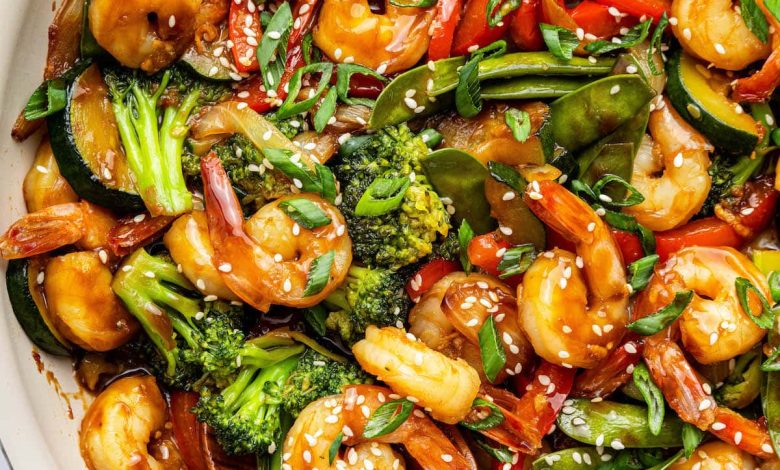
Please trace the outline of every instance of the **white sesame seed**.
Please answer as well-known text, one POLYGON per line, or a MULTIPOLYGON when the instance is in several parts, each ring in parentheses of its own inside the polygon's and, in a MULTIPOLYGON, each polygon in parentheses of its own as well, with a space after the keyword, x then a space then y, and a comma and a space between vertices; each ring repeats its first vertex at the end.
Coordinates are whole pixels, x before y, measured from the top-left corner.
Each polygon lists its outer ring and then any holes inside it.
POLYGON ((441 458, 443 461, 448 463, 453 461, 453 456, 449 454, 443 454, 442 453, 441 458))
POLYGON ((766 453, 773 453, 773 449, 771 445, 767 443, 765 443, 761 445, 761 450, 766 453))
POLYGON ((683 31, 683 35, 686 40, 691 40, 692 36, 692 32, 690 28, 684 28, 683 31))
POLYGON ((637 350, 634 344, 629 342, 630 343, 626 343, 624 346, 625 351, 630 354, 636 354, 637 352, 637 350))
POLYGON ((528 193, 528 195, 529 197, 534 200, 539 200, 543 199, 543 195, 537 192, 532 191, 528 193))
POLYGON ((512 235, 513 231, 510 227, 502 226, 500 226, 499 229, 500 230, 502 234, 507 235, 507 236, 512 235))
POLYGON ((710 345, 714 345, 718 341, 719 337, 719 334, 716 332, 712 332, 710 335, 709 339, 709 343, 710 345))
POLYGON ((630 74, 634 74, 637 73, 638 69, 638 67, 632 64, 626 67, 626 72, 630 74))
POLYGON ((168 25, 170 28, 174 28, 176 24, 176 19, 174 15, 171 15, 168 19, 168 25))
POLYGON ((715 43, 714 47, 715 47, 716 52, 721 55, 727 54, 726 53, 726 51, 723 45, 719 43, 715 43))
POLYGON ((738 445, 741 443, 743 435, 742 432, 738 431, 737 431, 734 436, 734 442, 737 446, 738 445))
POLYGON ((674 157, 673 161, 673 165, 677 168, 678 168, 682 167, 683 163, 683 156, 682 152, 680 152, 674 157))
POLYGON ((380 74, 384 74, 386 72, 388 65, 387 63, 382 63, 377 67, 376 72, 380 74))
POLYGON ((570 354, 566 351, 562 351, 564 350, 560 351, 559 350, 558 357, 562 359, 566 359, 570 357, 570 354))
POLYGON ((602 336, 602 330, 600 326, 596 324, 593 324, 592 327, 593 332, 598 336, 602 336))
POLYGON ((568 285, 568 281, 565 277, 561 277, 559 280, 559 285, 561 289, 566 289, 567 285, 568 285))
POLYGON ((615 95, 620 92, 620 85, 614 85, 610 90, 610 95, 615 95))
POLYGON ((596 227, 596 226, 595 222, 592 222, 587 225, 587 231, 590 232, 594 232, 596 227))
POLYGON ((204 297, 204 301, 209 302, 213 302, 217 300, 219 298, 215 295, 208 295, 204 297))
POLYGON ((699 410, 702 411, 703 411, 711 407, 712 402, 708 399, 703 399, 699 405, 699 410))
POLYGON ((614 439, 610 444, 611 447, 616 450, 623 450, 625 447, 622 442, 618 439, 614 439))
POLYGON ((504 342, 508 345, 509 345, 513 344, 513 340, 511 336, 506 332, 504 332, 502 336, 504 342))
POLYGON ((228 273, 232 271, 232 265, 229 263, 223 263, 218 267, 219 271, 226 273, 228 273))
POLYGON ((549 376, 542 374, 543 375, 539 375, 538 379, 541 385, 546 386, 550 384, 551 382, 551 380, 549 376))
POLYGON ((714 422, 711 426, 711 427, 714 431, 718 431, 722 430, 726 428, 726 426, 724 423, 720 422, 714 422))
POLYGON ((268 33, 267 31, 267 36, 272 39, 276 40, 281 38, 281 33, 277 31, 269 31, 268 33))
POLYGON ((283 288, 284 292, 290 292, 292 288, 291 282, 290 279, 285 279, 284 283, 283 284, 283 288))
POLYGON ((292 229, 292 233, 294 236, 298 236, 300 233, 300 226, 297 224, 299 223, 294 223, 292 229))
POLYGON ((567 325, 563 325, 562 330, 564 333, 569 334, 573 331, 571 327, 567 325))

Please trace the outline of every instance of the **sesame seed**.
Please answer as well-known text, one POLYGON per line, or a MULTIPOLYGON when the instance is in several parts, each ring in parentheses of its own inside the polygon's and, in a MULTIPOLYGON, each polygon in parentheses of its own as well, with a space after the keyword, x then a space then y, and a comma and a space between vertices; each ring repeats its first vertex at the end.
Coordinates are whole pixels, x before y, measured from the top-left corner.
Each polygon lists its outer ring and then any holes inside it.
POLYGON ((504 332, 502 336, 503 337, 503 341, 508 345, 509 345, 513 344, 513 340, 511 336, 506 332, 504 332))
POLYGON ((384 74, 386 72, 388 65, 387 63, 382 63, 377 67, 376 72, 380 74, 384 74))
POLYGON ((443 461, 448 463, 453 461, 453 456, 449 454, 443 454, 442 453, 441 458, 443 461))
POLYGON ((430 59, 427 63, 427 66, 430 71, 435 71, 436 67, 435 62, 431 60, 430 59))
POLYGON ((338 417, 334 415, 331 414, 324 419, 325 422, 330 424, 334 424, 338 422, 338 417))
POLYGON ((579 41, 581 41, 583 40, 585 35, 585 31, 581 28, 577 28, 575 32, 577 37, 579 41))
POLYGON ((292 229, 292 233, 294 236, 298 236, 300 233, 300 226, 297 224, 299 223, 294 223, 292 229))
POLYGON ((499 229, 500 230, 502 234, 507 235, 507 236, 512 235, 513 231, 510 227, 500 226, 499 229))
POLYGON ((342 55, 342 49, 340 48, 336 48, 334 51, 334 58, 338 60, 342 55))
POLYGON ((473 303, 463 302, 460 306, 461 309, 467 310, 473 307, 473 303))
POLYGON ((500 249, 496 251, 496 255, 498 258, 502 258, 506 252, 507 250, 505 247, 504 248, 500 248, 500 249))
POLYGON ((219 271, 226 273, 228 273, 232 271, 232 265, 229 263, 223 263, 218 267, 219 271))
POLYGON ((37 165, 36 168, 37 171, 43 174, 48 174, 49 172, 49 170, 45 167, 41 165, 37 165))
POLYGON ((702 390, 706 393, 711 395, 712 391, 711 387, 708 383, 704 383, 702 386, 702 390))
POLYGON ((281 33, 277 31, 270 31, 268 32, 267 33, 268 37, 275 40, 281 38, 281 33))
POLYGON ((602 446, 604 443, 605 438, 603 434, 600 434, 596 439, 595 443, 597 447, 598 446, 602 446))
POLYGON ((590 232, 594 232, 596 227, 596 226, 595 222, 592 222, 587 225, 587 231, 590 232))
POLYGON ((345 63, 353 63, 354 61, 354 57, 352 56, 348 56, 343 59, 344 64, 345 63))
POLYGON ((686 40, 691 40, 692 36, 692 32, 690 28, 684 28, 683 31, 683 35, 686 40))
POLYGON ((683 163, 683 156, 682 152, 680 152, 674 157, 673 162, 674 167, 678 168, 682 167, 683 163))
POLYGON ((717 332, 713 332, 712 334, 711 332, 709 339, 709 344, 711 345, 713 345, 717 342, 719 338, 719 334, 717 332))
POLYGON ((703 411, 711 407, 712 402, 708 399, 703 399, 705 400, 702 400, 698 407, 700 411, 703 411))
POLYGON ((45 273, 44 271, 40 271, 37 276, 36 281, 38 285, 42 285, 45 279, 45 273))
POLYGON ((312 457, 311 453, 308 449, 303 452, 303 458, 307 463, 311 463, 312 457))
POLYGON ((626 67, 626 72, 630 73, 628 74, 633 74, 637 73, 638 69, 638 67, 632 64, 626 67))
POLYGON ((537 192, 532 191, 528 193, 528 195, 529 197, 534 200, 541 200, 543 197, 543 195, 537 192))
POLYGON ((539 375, 538 379, 541 385, 546 386, 550 384, 551 382, 551 380, 549 376, 542 374, 543 375, 539 375))
POLYGON ((567 285, 568 285, 568 281, 565 277, 561 277, 559 281, 559 285, 561 289, 566 289, 567 285))
POLYGON ((723 45, 719 43, 715 43, 714 47, 715 47, 716 52, 721 55, 727 54, 726 53, 726 51, 723 45))
POLYGON ((575 259, 575 265, 580 269, 582 269, 584 266, 584 262, 582 258, 583 257, 577 256, 575 259))
POLYGON ((621 89, 619 85, 614 85, 610 90, 610 95, 615 95, 620 92, 620 88, 621 89))
POLYGON ((204 297, 204 301, 208 302, 212 302, 217 300, 219 298, 215 295, 208 295, 204 297))
POLYGON ((573 331, 571 327, 567 325, 563 325, 562 330, 564 333, 569 334, 573 331))
POLYGON ((740 212, 741 215, 746 216, 747 216, 753 213, 754 212, 754 208, 752 207, 747 207, 749 208, 742 209, 740 212))
POLYGON ((602 201, 604 202, 608 202, 608 203, 613 201, 611 197, 605 194, 599 194, 598 198, 602 201))
POLYGON ((283 284, 283 288, 284 292, 290 292, 292 288, 290 279, 286 279, 283 284))
POLYGON ((592 327, 593 332, 598 336, 602 336, 602 330, 600 326, 596 324, 593 324, 592 327))
POLYGON ((613 7, 609 7, 608 9, 608 13, 612 16, 616 17, 620 17, 621 15, 621 13, 617 8, 613 7))
POLYGON ((168 25, 170 28, 174 28, 176 24, 176 19, 174 15, 171 15, 168 20, 168 25))
POLYGON ((625 447, 622 442, 618 439, 614 439, 610 444, 611 447, 616 450, 623 450, 625 447))
POLYGON ((597 61, 596 57, 592 56, 589 56, 588 59, 589 62, 593 64, 597 63, 597 61))
POLYGON ((722 430, 726 428, 726 426, 724 423, 720 422, 714 422, 711 426, 711 427, 714 431, 718 431, 722 430))
POLYGON ((560 351, 559 350, 558 357, 562 359, 566 359, 570 357, 570 354, 566 351, 562 351, 564 350, 560 351))
POLYGON ((767 443, 763 443, 765 444, 762 444, 761 449, 764 452, 769 453, 773 453, 773 449, 771 445, 767 443))
POLYGON ((626 343, 624 346, 625 351, 630 354, 636 354, 637 352, 637 350, 634 344, 629 342, 630 343, 626 343))
POLYGON ((148 278, 153 279, 155 278, 155 273, 150 271, 146 271, 145 273, 144 271, 144 276, 148 278))
POLYGON ((734 442, 737 446, 738 445, 741 443, 743 435, 742 432, 738 431, 737 431, 734 436, 734 442))
POLYGON ((475 44, 470 46, 469 46, 467 50, 470 53, 472 53, 479 49, 479 46, 475 44))

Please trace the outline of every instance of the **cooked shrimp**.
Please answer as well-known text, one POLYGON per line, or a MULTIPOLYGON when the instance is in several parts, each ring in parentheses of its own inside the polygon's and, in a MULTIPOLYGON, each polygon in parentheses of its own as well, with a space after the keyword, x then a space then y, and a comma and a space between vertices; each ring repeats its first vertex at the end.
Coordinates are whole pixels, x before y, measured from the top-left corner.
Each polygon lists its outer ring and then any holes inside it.
MULTIPOLYGON (((463 446, 463 442, 455 429, 448 429, 450 435, 445 434, 426 414, 416 407, 405 421, 394 431, 373 439, 365 439, 363 435, 370 416, 381 406, 391 400, 400 398, 389 389, 384 387, 368 385, 352 385, 345 388, 343 401, 344 443, 348 445, 369 441, 390 444, 401 444, 423 470, 476 470, 477 466, 470 452, 463 446)), ((347 459, 351 457, 348 452, 347 459)))
POLYGON ((170 64, 180 55, 193 40, 196 20, 201 4, 201 0, 133 0, 117 2, 113 0, 95 0, 90 3, 88 12, 90 29, 99 45, 107 51, 123 65, 133 68, 139 68, 150 73, 158 71, 170 64))
POLYGON ((367 460, 375 470, 405 469, 404 459, 393 450, 390 445, 375 442, 359 444, 341 451, 331 465, 330 460, 330 448, 340 432, 344 433, 343 395, 332 395, 310 403, 297 417, 284 442, 283 455, 283 464, 285 469, 356 469, 364 467, 367 460))
POLYGON ((529 183, 524 198, 531 209, 543 222, 576 244, 577 256, 564 250, 556 249, 539 256, 525 274, 523 286, 518 288, 518 300, 521 312, 521 324, 537 354, 553 364, 587 368, 592 368, 614 348, 624 334, 628 318, 627 308, 629 295, 622 255, 604 221, 583 201, 557 183, 550 181, 529 183))
POLYGON ((711 177, 707 171, 710 165, 709 152, 713 149, 703 136, 682 119, 665 97, 656 110, 651 113, 648 126, 655 142, 646 136, 635 159, 631 180, 631 184, 646 198, 642 203, 626 208, 625 212, 635 217, 639 223, 654 231, 668 230, 686 223, 699 211, 706 200, 711 184, 711 177))
POLYGON ((668 468, 672 470, 753 470, 758 468, 754 459, 748 454, 735 447, 725 443, 716 441, 700 445, 690 458, 683 461, 679 461, 668 468))
POLYGON ((81 206, 84 216, 84 235, 76 242, 76 246, 83 250, 94 250, 109 247, 109 235, 111 230, 118 222, 114 215, 107 209, 92 203, 86 201, 82 201, 81 206))
POLYGON ((69 341, 89 351, 106 351, 114 349, 129 341, 138 330, 138 324, 134 317, 128 313, 111 288, 113 274, 95 252, 74 252, 51 259, 46 266, 43 286, 51 319, 56 330, 69 341))
POLYGON ((81 452, 87 466, 91 470, 151 469, 156 470, 164 468, 163 464, 149 455, 147 446, 153 434, 164 427, 166 419, 166 404, 154 378, 150 376, 136 376, 119 379, 104 390, 90 406, 81 423, 80 442, 81 452))
POLYGON ((221 299, 232 300, 240 300, 228 287, 217 269, 214 259, 214 250, 209 237, 207 221, 205 213, 201 211, 194 211, 178 218, 171 226, 163 238, 164 243, 174 261, 181 267, 181 271, 194 286, 204 295, 215 295, 221 299))
POLYGON ((682 46, 688 53, 707 61, 722 69, 731 70, 741 70, 752 63, 767 57, 770 52, 770 46, 761 42, 750 30, 739 12, 735 10, 733 0, 673 0, 670 14, 678 20, 672 24, 674 34, 682 46))
POLYGON ((343 216, 336 207, 313 194, 302 194, 284 197, 265 205, 245 224, 241 207, 218 157, 213 152, 202 159, 201 164, 209 232, 222 278, 231 291, 258 310, 267 311, 271 304, 302 308, 318 304, 342 283, 352 260, 352 248, 343 216), (324 212, 331 221, 327 225, 310 230, 301 227, 282 210, 280 203, 294 199, 307 199, 324 212), (334 255, 327 284, 316 294, 304 296, 310 270, 314 261, 332 251, 334 255))
POLYGON ((23 190, 24 198, 28 212, 34 212, 53 205, 76 202, 78 197, 67 181, 61 174, 53 153, 48 137, 44 137, 39 146, 33 163, 26 175, 23 184, 23 190))
MULTIPOLYGON (((677 292, 693 290, 694 298, 679 318, 678 323, 682 341, 686 349, 699 363, 708 364, 731 359, 748 351, 761 341, 766 331, 756 325, 741 308, 735 286, 735 280, 740 277, 747 279, 768 299, 769 293, 766 278, 747 257, 732 248, 699 246, 685 248, 672 255, 664 264, 657 266, 648 286, 637 298, 633 314, 638 318, 652 313, 670 303, 677 292)), ((749 301, 752 312, 760 312, 762 307, 758 297, 751 294, 749 301)))
POLYGON ((450 358, 409 337, 400 329, 392 327, 379 328, 369 325, 364 339, 356 343, 353 347, 355 358, 365 371, 376 376, 391 387, 396 393, 408 397, 428 410, 435 419, 451 424, 459 422, 469 412, 471 405, 479 390, 480 382, 478 373, 463 360, 450 358))
POLYGON ((392 73, 405 70, 416 64, 427 51, 429 40, 428 30, 435 14, 435 7, 426 9, 394 6, 390 1, 385 2, 385 14, 374 14, 367 0, 325 0, 322 6, 318 22, 313 31, 314 44, 335 62, 356 63, 386 73, 392 73))

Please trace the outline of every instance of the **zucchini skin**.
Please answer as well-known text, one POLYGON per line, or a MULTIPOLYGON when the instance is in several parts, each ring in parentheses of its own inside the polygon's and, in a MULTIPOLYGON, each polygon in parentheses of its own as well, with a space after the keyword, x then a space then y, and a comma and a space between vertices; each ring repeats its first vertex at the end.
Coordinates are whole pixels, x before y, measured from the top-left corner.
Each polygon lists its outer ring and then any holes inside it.
POLYGON ((18 259, 9 261, 6 273, 6 286, 15 317, 28 338, 40 349, 53 355, 66 356, 70 354, 69 349, 56 338, 49 328, 33 298, 30 289, 28 271, 29 264, 27 259, 18 259))
POLYGON ((739 155, 750 154, 755 148, 758 143, 758 136, 736 128, 722 121, 703 106, 686 86, 683 80, 680 62, 682 55, 682 51, 677 51, 669 59, 666 65, 667 75, 666 91, 673 106, 683 119, 700 132, 717 148, 729 153, 739 155), (693 116, 689 110, 690 105, 699 110, 700 117, 693 116))
POLYGON ((139 195, 105 186, 87 165, 81 155, 76 142, 77 136, 73 135, 71 121, 71 108, 78 81, 76 76, 72 83, 68 86, 67 95, 67 103, 65 109, 48 117, 47 122, 53 152, 61 173, 80 198, 120 213, 130 212, 143 210, 145 206, 139 195))

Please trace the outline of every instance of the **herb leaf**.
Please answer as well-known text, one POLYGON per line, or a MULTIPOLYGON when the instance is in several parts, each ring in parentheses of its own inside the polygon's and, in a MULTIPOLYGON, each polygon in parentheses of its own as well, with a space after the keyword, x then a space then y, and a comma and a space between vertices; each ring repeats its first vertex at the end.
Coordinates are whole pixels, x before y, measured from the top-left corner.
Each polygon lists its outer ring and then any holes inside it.
POLYGON ((504 115, 506 124, 512 132, 514 138, 521 143, 526 141, 530 137, 531 129, 531 122, 529 113, 525 111, 514 108, 510 108, 504 115))
POLYGON ((464 270, 468 275, 471 271, 472 267, 468 254, 468 247, 475 234, 472 228, 466 219, 464 219, 461 224, 458 231, 459 254, 459 258, 464 270))
POLYGON ((660 258, 657 254, 646 256, 631 263, 628 267, 630 275, 629 285, 631 285, 633 292, 637 292, 643 290, 647 285, 653 273, 653 268, 660 258))
POLYGON ((535 246, 529 243, 517 246, 507 249, 498 265, 498 270, 500 271, 499 278, 503 279, 524 273, 531 265, 536 257, 535 246))
POLYGON ((763 12, 757 4, 755 0, 740 0, 740 7, 741 15, 746 25, 755 36, 763 43, 767 43, 769 36, 769 25, 763 12))
POLYGON ((343 432, 339 432, 338 434, 330 446, 328 455, 329 457, 329 465, 332 465, 337 455, 344 437, 343 432))
POLYGON ((539 26, 541 30, 544 41, 549 51, 556 57, 563 60, 571 60, 573 56, 573 52, 579 45, 579 41, 573 32, 565 28, 544 23, 540 23, 539 26))
POLYGON ((335 250, 331 250, 326 253, 318 257, 312 262, 308 273, 307 282, 303 293, 303 297, 315 295, 321 292, 327 284, 330 279, 330 273, 335 257, 335 250))
POLYGON ((506 354, 500 341, 498 331, 493 316, 489 315, 485 321, 479 331, 478 336, 483 368, 486 376, 490 382, 494 382, 499 373, 504 367, 506 363, 506 354))
POLYGON ((686 458, 690 458, 693 453, 701 442, 704 436, 703 432, 694 426, 688 423, 683 423, 682 434, 682 438, 684 450, 686 458))
POLYGON ((665 403, 663 395, 659 387, 654 383, 647 367, 644 363, 640 363, 635 368, 633 372, 633 379, 634 383, 638 388, 648 407, 648 425, 650 430, 653 435, 659 435, 663 422, 665 411, 665 403))
POLYGON ((64 81, 60 79, 54 79, 46 81, 35 90, 29 99, 24 109, 24 118, 29 121, 36 120, 51 115, 64 109, 66 105, 66 86, 64 81))
POLYGON ((647 61, 652 74, 656 76, 660 75, 663 73, 657 66, 653 57, 656 51, 660 51, 662 38, 665 30, 669 23, 667 14, 665 11, 660 18, 652 36, 648 50, 647 61))
POLYGON ((646 336, 656 334, 671 325, 683 312, 693 298, 693 291, 688 290, 676 293, 674 298, 671 303, 660 309, 655 313, 637 320, 627 325, 627 328, 639 334, 646 336))
POLYGON ((293 161, 294 152, 286 149, 270 148, 265 148, 261 151, 275 169, 277 169, 286 175, 292 181, 298 180, 301 184, 300 188, 302 192, 308 192, 319 193, 326 199, 332 202, 336 196, 335 178, 329 168, 320 164, 315 164, 315 170, 313 171, 298 161, 293 161))
POLYGON ((302 227, 309 230, 327 225, 331 223, 330 217, 316 204, 309 199, 301 198, 287 199, 278 205, 287 215, 302 227))
POLYGON ((382 436, 391 433, 403 424, 411 414, 414 408, 414 404, 410 401, 406 399, 399 399, 385 403, 375 410, 366 424, 363 434, 363 438, 370 439, 382 436))
POLYGON ((774 323, 774 314, 767 300, 761 292, 746 278, 738 277, 735 281, 735 285, 740 305, 743 310, 755 324, 764 329, 771 329, 774 323), (762 306, 762 310, 758 316, 753 315, 748 298, 748 291, 752 291, 760 300, 762 306))
POLYGON ((479 397, 474 399, 472 405, 472 409, 477 408, 485 408, 489 410, 489 415, 477 421, 461 421, 459 424, 468 429, 479 431, 491 429, 501 424, 505 418, 500 409, 493 403, 479 397))
POLYGON ((597 40, 585 46, 585 50, 596 56, 608 53, 617 50, 630 48, 636 46, 645 40, 648 36, 650 28, 652 24, 652 20, 648 20, 633 27, 624 35, 616 41, 597 40))
POLYGON ((399 207, 402 202, 406 192, 412 183, 408 177, 390 178, 380 178, 375 178, 363 194, 355 207, 355 215, 363 217, 366 216, 377 216, 385 214, 399 207))

